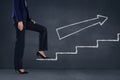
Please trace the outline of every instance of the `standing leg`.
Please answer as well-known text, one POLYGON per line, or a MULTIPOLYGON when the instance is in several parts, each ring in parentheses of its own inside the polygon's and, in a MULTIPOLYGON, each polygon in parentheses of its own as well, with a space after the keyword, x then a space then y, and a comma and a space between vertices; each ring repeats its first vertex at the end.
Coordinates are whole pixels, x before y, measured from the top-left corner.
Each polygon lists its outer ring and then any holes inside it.
POLYGON ((15 24, 16 34, 16 41, 15 48, 14 61, 14 68, 17 69, 22 69, 23 65, 22 67, 23 63, 22 60, 24 51, 25 39, 25 30, 24 28, 21 32, 18 28, 18 26, 19 25, 15 24))

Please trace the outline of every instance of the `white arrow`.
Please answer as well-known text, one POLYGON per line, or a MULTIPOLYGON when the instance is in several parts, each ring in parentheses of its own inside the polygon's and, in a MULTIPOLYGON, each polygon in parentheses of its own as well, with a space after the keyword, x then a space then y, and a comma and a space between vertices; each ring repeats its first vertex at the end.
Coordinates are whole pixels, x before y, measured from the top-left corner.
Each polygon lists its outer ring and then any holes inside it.
POLYGON ((94 18, 82 21, 71 24, 58 28, 56 30, 59 40, 61 40, 70 36, 77 33, 82 31, 86 29, 94 26, 99 24, 99 25, 103 26, 102 25, 107 21, 108 17, 100 15, 97 15, 97 18, 94 18), (69 27, 69 28, 76 25, 88 22, 92 21, 96 21, 97 20, 99 20, 100 21, 96 22, 90 25, 80 29, 71 33, 64 36, 60 36, 59 30, 60 31, 61 30, 69 27), (99 19, 103 19, 102 20, 101 22, 99 19))

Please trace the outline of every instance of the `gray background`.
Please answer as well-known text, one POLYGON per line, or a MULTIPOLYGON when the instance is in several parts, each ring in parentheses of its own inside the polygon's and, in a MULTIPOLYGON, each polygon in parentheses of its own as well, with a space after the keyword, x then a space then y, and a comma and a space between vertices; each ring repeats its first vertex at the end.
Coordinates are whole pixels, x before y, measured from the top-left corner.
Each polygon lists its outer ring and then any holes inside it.
MULTIPOLYGON (((117 37, 117 33, 119 33, 120 31, 120 18, 119 13, 120 15, 119 6, 119 0, 27 0, 29 8, 29 10, 31 18, 35 19, 38 23, 47 27, 49 38, 48 36, 49 49, 46 53, 47 55, 51 57, 55 57, 55 52, 60 51, 75 51, 75 46, 78 45, 96 45, 96 40, 99 39, 116 39, 117 37), (90 28, 72 36, 60 41, 58 39, 55 29, 62 26, 72 23, 92 18, 95 18, 97 14, 100 14, 109 17, 109 20, 101 27, 100 25, 90 28)), ((120 47, 119 42, 102 42, 100 43, 100 47, 97 49, 77 49, 79 50, 78 55, 60 55, 58 61, 36 61, 37 55, 36 57, 36 52, 38 49, 38 32, 26 31, 26 44, 24 58, 24 65, 26 68, 30 68, 37 69, 41 68, 41 69, 45 68, 52 69, 50 68, 57 69, 65 68, 69 69, 74 68, 72 69, 85 68, 93 68, 91 69, 100 68, 111 68, 113 69, 120 68, 120 62, 119 64, 120 59, 120 55, 119 50, 120 52, 120 47)), ((1 10, 0 17, 0 68, 13 68, 14 44, 15 46, 15 31, 14 27, 12 23, 11 15, 12 7, 12 1, 10 0, 2 0, 0 3, 0 12, 1 10)))

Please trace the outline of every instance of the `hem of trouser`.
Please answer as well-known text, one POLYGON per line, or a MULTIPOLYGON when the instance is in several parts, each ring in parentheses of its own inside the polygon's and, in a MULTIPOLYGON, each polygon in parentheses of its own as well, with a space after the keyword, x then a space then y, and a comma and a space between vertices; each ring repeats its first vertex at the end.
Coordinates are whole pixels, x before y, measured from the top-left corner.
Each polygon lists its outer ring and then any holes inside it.
POLYGON ((14 68, 14 70, 18 70, 23 68, 14 68))
POLYGON ((48 51, 48 49, 39 49, 39 51, 48 51))

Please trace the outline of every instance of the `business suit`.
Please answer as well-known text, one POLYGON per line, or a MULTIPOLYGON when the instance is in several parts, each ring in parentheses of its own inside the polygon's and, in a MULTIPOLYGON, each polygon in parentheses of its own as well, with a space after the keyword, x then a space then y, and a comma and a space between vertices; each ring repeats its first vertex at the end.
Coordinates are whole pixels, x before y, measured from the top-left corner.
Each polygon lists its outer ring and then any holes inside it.
POLYGON ((15 47, 14 62, 14 68, 17 69, 22 69, 23 65, 23 61, 22 60, 24 51, 25 41, 25 30, 30 30, 34 31, 39 32, 39 51, 44 51, 48 49, 47 46, 47 31, 46 27, 43 26, 38 24, 34 24, 29 17, 29 14, 26 2, 25 0, 13 0, 13 5, 12 16, 14 21, 14 25, 16 30, 16 42, 15 47), (22 21, 24 25, 23 29, 21 32, 18 28, 18 22, 21 21, 22 21))

